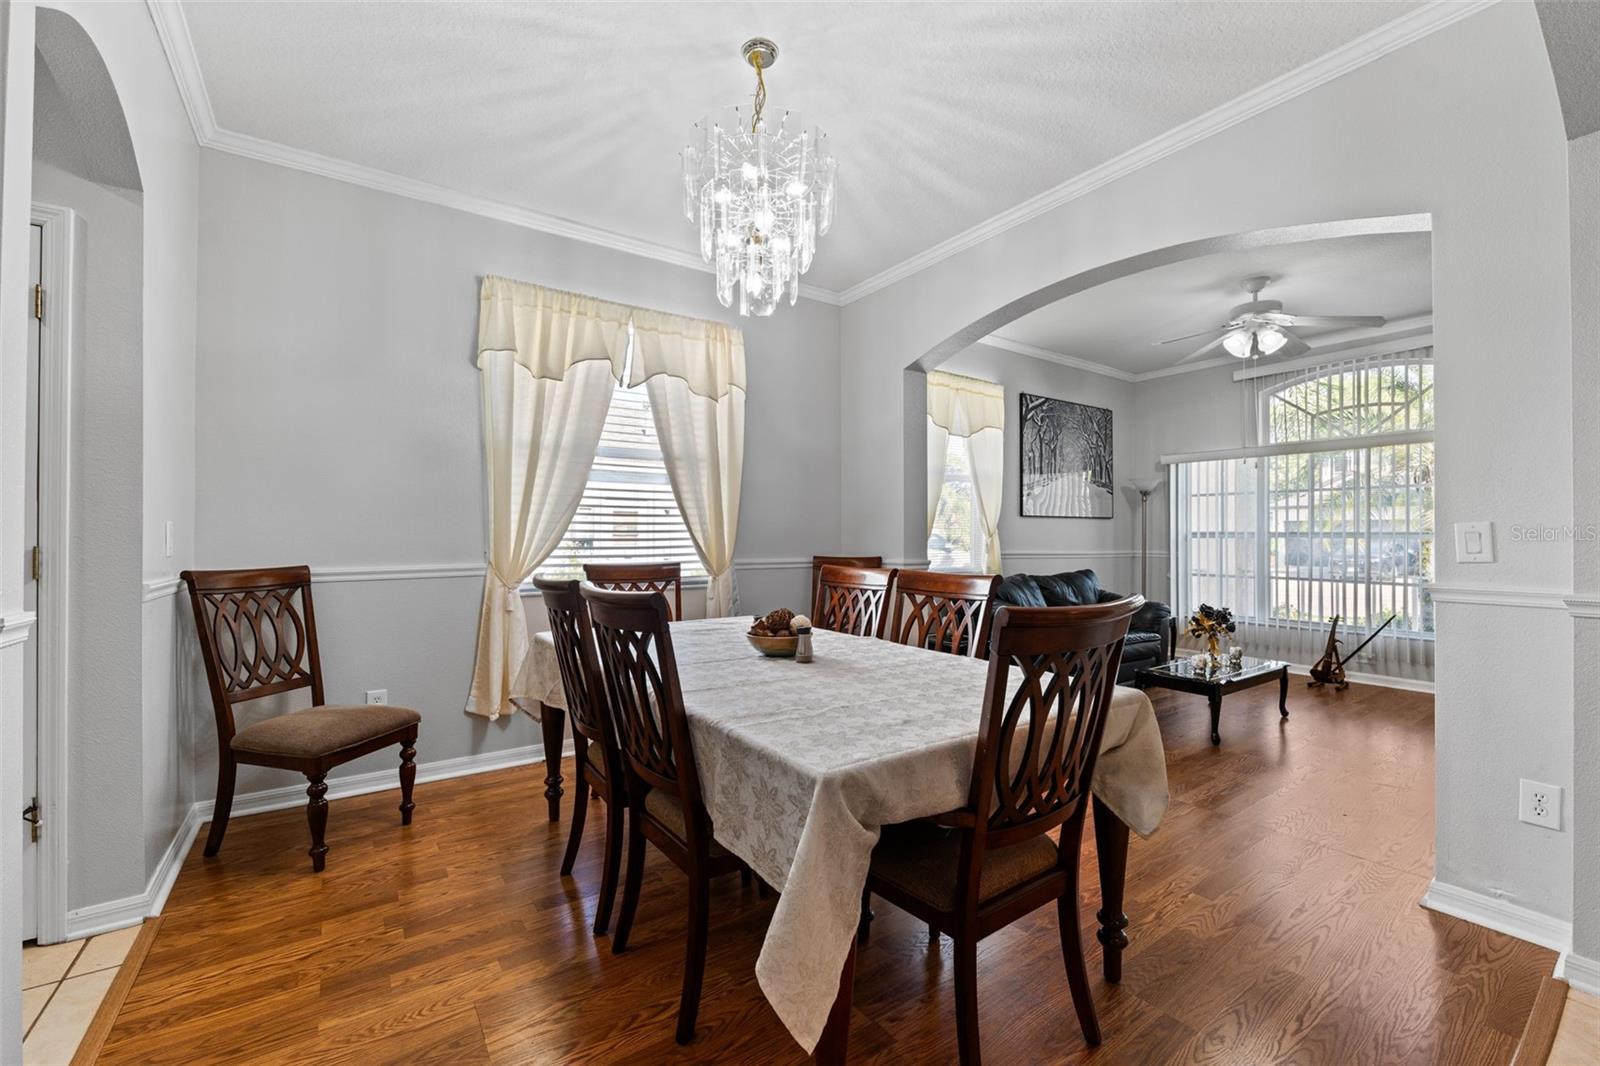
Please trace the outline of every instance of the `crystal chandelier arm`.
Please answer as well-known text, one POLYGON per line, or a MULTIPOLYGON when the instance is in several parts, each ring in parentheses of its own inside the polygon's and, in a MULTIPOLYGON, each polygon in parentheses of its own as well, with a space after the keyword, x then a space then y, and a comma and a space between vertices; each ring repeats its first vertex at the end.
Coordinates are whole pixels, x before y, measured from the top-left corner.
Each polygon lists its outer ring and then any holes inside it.
POLYGON ((761 123, 763 111, 766 100, 766 93, 761 56, 760 52, 754 52, 751 57, 751 61, 755 69, 757 81, 757 86, 754 96, 754 103, 751 130, 752 134, 756 133, 761 123))

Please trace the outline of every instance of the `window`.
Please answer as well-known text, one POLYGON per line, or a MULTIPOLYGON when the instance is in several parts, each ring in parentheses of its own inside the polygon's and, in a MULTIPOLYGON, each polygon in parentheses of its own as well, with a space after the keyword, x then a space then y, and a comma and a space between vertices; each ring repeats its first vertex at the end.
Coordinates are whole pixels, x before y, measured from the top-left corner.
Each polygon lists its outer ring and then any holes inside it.
POLYGON ((1227 604, 1241 620, 1268 624, 1322 626, 1336 613, 1349 626, 1365 630, 1396 614, 1391 633, 1432 634, 1434 614, 1426 591, 1433 574, 1434 515, 1433 366, 1428 357, 1401 361, 1367 360, 1296 377, 1268 379, 1259 396, 1261 447, 1246 455, 1177 464, 1175 478, 1179 597, 1185 612, 1204 602, 1227 604))
POLYGON ((596 456, 581 502, 559 546, 539 569, 541 576, 580 578, 585 563, 681 563, 685 578, 706 576, 684 523, 666 471, 644 385, 614 390, 596 456))
POLYGON ((932 531, 928 540, 927 551, 931 569, 974 572, 980 569, 986 556, 983 523, 975 500, 967 437, 949 436, 947 445, 945 473, 932 531))

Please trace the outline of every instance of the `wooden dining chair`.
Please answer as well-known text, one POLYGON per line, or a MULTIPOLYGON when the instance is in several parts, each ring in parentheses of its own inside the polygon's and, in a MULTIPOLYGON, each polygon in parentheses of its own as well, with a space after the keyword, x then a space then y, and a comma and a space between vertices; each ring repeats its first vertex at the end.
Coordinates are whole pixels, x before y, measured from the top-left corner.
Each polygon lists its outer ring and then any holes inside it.
POLYGON ((1067 979, 1085 1040, 1093 1047, 1101 1039, 1084 958, 1078 912, 1080 855, 1084 817, 1129 622, 1144 600, 1135 596, 1103 605, 1056 608, 1000 607, 994 620, 994 636, 967 805, 955 811, 884 829, 873 854, 867 888, 953 937, 958 1049, 963 1066, 980 1063, 976 972, 977 942, 1051 901, 1056 903, 1067 979), (1014 695, 1007 696, 1011 670, 1022 675, 1014 695), (1046 834, 1059 826, 1059 843, 1046 834))
POLYGON ((619 591, 632 591, 659 592, 669 598, 669 621, 683 618, 681 563, 655 564, 595 564, 584 565, 585 580, 598 588, 619 591))
POLYGON ((810 603, 815 603, 820 583, 821 571, 826 565, 874 569, 883 567, 883 556, 814 555, 812 558, 810 603))
POLYGON ((606 706, 587 605, 579 591, 578 582, 534 578, 548 612, 558 667, 568 712, 572 722, 577 783, 569 838, 560 869, 561 876, 570 876, 583 835, 590 790, 603 799, 606 809, 603 867, 593 926, 595 935, 604 934, 608 928, 621 867, 625 797, 625 775, 606 706))
POLYGON ((821 568, 818 585, 814 594, 811 618, 813 627, 838 632, 861 636, 882 637, 889 615, 889 595, 898 571, 894 569, 871 569, 843 566, 827 565, 821 568))
POLYGON ((710 880, 718 874, 744 870, 743 862, 715 842, 711 820, 704 806, 670 633, 667 601, 661 593, 609 591, 585 585, 581 593, 588 602, 606 696, 616 727, 618 745, 627 767, 628 859, 621 909, 612 940, 613 953, 624 952, 640 897, 646 840, 688 875, 689 905, 686 955, 676 1034, 677 1043, 686 1044, 693 1038, 704 970, 710 905, 710 880))
POLYGON ((899 570, 893 592, 893 613, 887 638, 897 643, 981 658, 987 657, 991 619, 995 605, 995 593, 1002 579, 997 575, 971 575, 918 570, 899 570))
POLYGON ((414 710, 392 705, 326 705, 308 567, 298 566, 255 570, 185 571, 180 575, 188 589, 215 715, 219 742, 218 777, 214 810, 204 853, 208 857, 217 855, 229 822, 238 763, 295 770, 306 775, 313 872, 325 868, 326 774, 331 768, 391 745, 400 744, 401 824, 412 824, 416 744, 421 714, 414 710), (312 707, 271 717, 238 730, 233 709, 236 704, 309 687, 312 707))

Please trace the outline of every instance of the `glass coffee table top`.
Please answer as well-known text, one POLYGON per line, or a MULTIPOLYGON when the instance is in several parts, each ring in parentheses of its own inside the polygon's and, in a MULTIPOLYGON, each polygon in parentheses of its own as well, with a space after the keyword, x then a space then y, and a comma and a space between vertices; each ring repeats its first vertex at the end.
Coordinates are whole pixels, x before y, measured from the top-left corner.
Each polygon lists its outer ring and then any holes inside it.
POLYGON ((1219 671, 1211 672, 1195 669, 1187 657, 1173 660, 1159 665, 1145 668, 1142 672, 1155 675, 1199 682, 1216 682, 1223 683, 1242 680, 1278 672, 1288 665, 1285 661, 1255 658, 1246 656, 1238 668, 1229 667, 1225 659, 1219 671))

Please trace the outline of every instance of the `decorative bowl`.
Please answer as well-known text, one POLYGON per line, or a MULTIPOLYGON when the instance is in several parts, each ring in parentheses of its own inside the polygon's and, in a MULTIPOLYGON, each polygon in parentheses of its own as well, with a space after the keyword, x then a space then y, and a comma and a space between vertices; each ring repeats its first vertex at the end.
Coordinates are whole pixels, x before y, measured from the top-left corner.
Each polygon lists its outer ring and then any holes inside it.
POLYGON ((799 637, 792 634, 788 635, 772 636, 747 633, 747 638, 751 645, 767 657, 786 657, 791 658, 795 655, 799 637))

